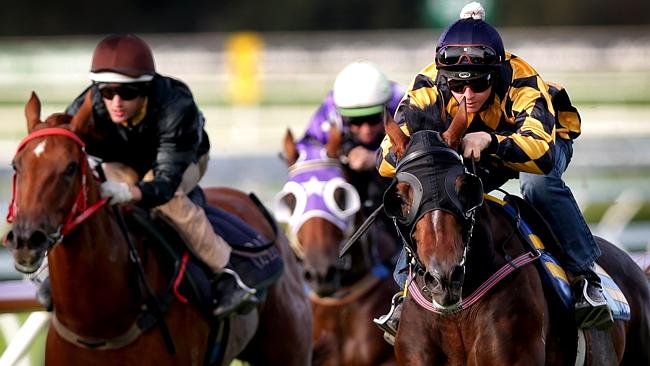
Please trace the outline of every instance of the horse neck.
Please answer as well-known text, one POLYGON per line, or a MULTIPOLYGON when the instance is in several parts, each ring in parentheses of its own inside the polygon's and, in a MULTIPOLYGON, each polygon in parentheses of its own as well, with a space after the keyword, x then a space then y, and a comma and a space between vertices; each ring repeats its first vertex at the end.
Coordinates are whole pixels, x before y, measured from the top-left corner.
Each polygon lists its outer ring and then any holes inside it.
POLYGON ((75 228, 48 256, 54 306, 58 318, 70 328, 82 334, 97 336, 109 336, 124 330, 135 316, 139 302, 137 287, 137 278, 129 261, 127 246, 113 216, 109 214, 110 206, 105 206, 75 228), (124 314, 134 314, 125 317, 124 314))
POLYGON ((524 253, 525 249, 520 237, 516 232, 517 228, 513 226, 511 222, 498 212, 492 209, 485 203, 477 214, 477 218, 467 259, 467 275, 466 284, 468 285, 464 290, 474 289, 479 286, 493 274, 508 262, 507 255, 512 259, 524 253))
POLYGON ((362 278, 371 271, 373 264, 373 259, 371 256, 371 244, 365 235, 360 239, 360 243, 353 248, 350 253, 351 263, 350 268, 342 273, 341 281, 343 286, 347 286, 353 284, 362 278))
MULTIPOLYGON (((386 248, 390 245, 391 236, 379 226, 380 222, 375 222, 361 238, 359 238, 359 243, 353 247, 350 253, 351 257, 351 268, 345 275, 343 279, 344 283, 348 283, 355 282, 371 272, 374 266, 386 261, 394 253, 389 253, 390 249, 386 248)), ((360 213, 356 219, 357 227, 365 221, 365 216, 360 213)))

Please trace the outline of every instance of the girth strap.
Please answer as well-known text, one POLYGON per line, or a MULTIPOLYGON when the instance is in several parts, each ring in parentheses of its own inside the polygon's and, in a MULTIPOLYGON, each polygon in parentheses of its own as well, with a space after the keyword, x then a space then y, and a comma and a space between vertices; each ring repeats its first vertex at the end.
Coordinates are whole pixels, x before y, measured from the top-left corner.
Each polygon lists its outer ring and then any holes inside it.
POLYGON ((63 338, 69 342, 83 348, 98 350, 110 350, 122 348, 128 345, 134 341, 143 333, 143 329, 140 329, 136 320, 127 331, 116 337, 106 339, 80 336, 68 328, 59 321, 56 315, 56 312, 53 312, 52 325, 57 333, 63 338))

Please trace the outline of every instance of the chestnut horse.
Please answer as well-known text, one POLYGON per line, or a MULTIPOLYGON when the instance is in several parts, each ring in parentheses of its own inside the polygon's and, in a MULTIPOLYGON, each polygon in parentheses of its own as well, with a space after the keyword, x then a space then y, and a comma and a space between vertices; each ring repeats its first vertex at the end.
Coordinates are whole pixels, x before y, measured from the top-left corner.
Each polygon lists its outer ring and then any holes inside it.
POLYGON ((392 296, 399 290, 390 275, 389 262, 397 249, 394 237, 379 225, 375 225, 363 236, 353 252, 342 260, 338 260, 339 249, 354 230, 364 219, 358 192, 346 179, 340 160, 341 150, 341 134, 333 127, 326 147, 316 143, 295 143, 291 132, 287 131, 284 142, 285 155, 289 166, 289 180, 276 198, 275 212, 279 220, 287 221, 294 239, 292 243, 297 254, 304 261, 305 278, 308 282, 314 322, 313 336, 315 365, 373 366, 395 364, 393 347, 383 340, 382 332, 373 324, 372 320, 387 312, 392 296))
MULTIPOLYGON (((54 305, 53 324, 48 333, 45 352, 46 365, 203 365, 213 360, 209 343, 210 326, 195 307, 171 298, 166 310, 153 326, 141 331, 138 324, 145 306, 141 280, 129 256, 128 243, 120 229, 117 217, 100 197, 98 185, 88 164, 83 139, 92 127, 89 94, 78 114, 72 117, 61 114, 52 115, 43 123, 40 119, 40 101, 34 93, 25 108, 29 134, 22 142, 14 158, 14 196, 10 211, 14 224, 7 240, 18 270, 28 273, 37 270, 47 254, 54 305)), ((284 274, 269 288, 266 301, 249 314, 232 318, 229 322, 230 335, 226 347, 221 349, 221 364, 226 365, 236 357, 258 365, 308 365, 311 358, 311 315, 308 301, 302 290, 302 268, 289 248, 287 238, 280 233, 274 240, 284 259, 284 274)), ((273 227, 251 199, 245 193, 225 188, 206 191, 210 203, 235 214, 268 238, 274 238, 273 227)), ((165 295, 172 278, 156 260, 155 245, 143 245, 144 238, 136 232, 130 232, 131 237, 142 261, 144 276, 152 292, 159 298, 165 295)))
MULTIPOLYGON (((464 168, 461 156, 457 153, 467 125, 466 106, 461 102, 460 109, 448 129, 441 131, 424 130, 413 132, 408 136, 392 119, 387 122, 386 129, 398 159, 396 178, 386 194, 384 202, 387 211, 399 224, 403 239, 413 260, 408 296, 405 300, 395 346, 399 365, 574 365, 577 358, 589 365, 649 365, 650 360, 650 285, 644 273, 627 254, 601 238, 596 240, 604 253, 597 262, 616 282, 629 303, 630 320, 616 320, 614 326, 606 331, 594 329, 579 331, 570 308, 562 309, 551 297, 545 299, 542 280, 536 266, 527 264, 538 259, 540 254, 524 242, 525 237, 518 234, 516 224, 495 205, 484 203, 480 180, 464 168), (586 340, 586 346, 577 352, 578 339, 586 340)), ((430 127, 435 125, 430 112, 414 108, 405 113, 415 113, 408 118, 428 119, 430 127)))

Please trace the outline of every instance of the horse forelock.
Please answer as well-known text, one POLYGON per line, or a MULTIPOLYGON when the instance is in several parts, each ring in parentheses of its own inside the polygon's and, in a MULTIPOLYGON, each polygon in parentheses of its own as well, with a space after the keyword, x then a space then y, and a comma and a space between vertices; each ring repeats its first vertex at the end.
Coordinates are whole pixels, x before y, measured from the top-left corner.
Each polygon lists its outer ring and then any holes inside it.
POLYGON ((44 121, 43 125, 47 126, 48 127, 59 127, 62 125, 69 124, 72 119, 73 116, 63 113, 55 113, 51 115, 44 121))
POLYGON ((406 147, 404 154, 406 156, 411 153, 417 151, 426 149, 432 147, 441 147, 448 148, 448 145, 443 141, 440 133, 436 131, 430 130, 421 130, 416 132, 411 135, 409 143, 406 147))
POLYGON ((409 125, 414 131, 425 130, 430 130, 442 133, 448 128, 448 124, 441 116, 437 105, 432 104, 422 108, 412 105, 407 106, 404 111, 405 120, 409 121, 409 125))

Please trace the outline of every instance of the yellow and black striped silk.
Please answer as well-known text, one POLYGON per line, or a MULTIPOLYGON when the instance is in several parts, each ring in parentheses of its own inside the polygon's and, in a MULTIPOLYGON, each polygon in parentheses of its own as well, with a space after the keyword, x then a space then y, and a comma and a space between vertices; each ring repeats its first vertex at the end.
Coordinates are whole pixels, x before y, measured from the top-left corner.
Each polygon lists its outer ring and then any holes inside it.
POLYGON ((581 119, 577 109, 573 106, 567 93, 563 86, 553 82, 546 82, 548 87, 548 91, 551 97, 556 116, 556 122, 555 126, 556 130, 556 137, 570 140, 574 140, 581 134, 581 119))
MULTIPOLYGON (((550 172, 553 165, 553 145, 557 132, 561 138, 576 138, 580 131, 580 118, 562 87, 555 84, 550 89, 533 68, 520 58, 507 53, 506 60, 499 77, 501 82, 497 81, 493 87, 495 91, 484 107, 478 113, 468 113, 468 132, 484 131, 495 135, 498 145, 492 156, 502 162, 504 167, 516 171, 543 174, 550 172), (551 92, 561 99, 561 110, 564 121, 556 121, 554 107, 551 97, 551 92)), ((407 121, 405 110, 412 106, 431 112, 446 127, 458 110, 458 103, 446 87, 438 88, 436 84, 437 72, 434 62, 423 69, 414 79, 396 111, 395 119, 405 133, 409 134, 424 129, 437 129, 432 126, 424 126, 421 121, 407 121)), ((387 135, 381 145, 381 154, 378 158, 377 166, 381 176, 394 177, 396 160, 391 148, 390 140, 387 135)))

